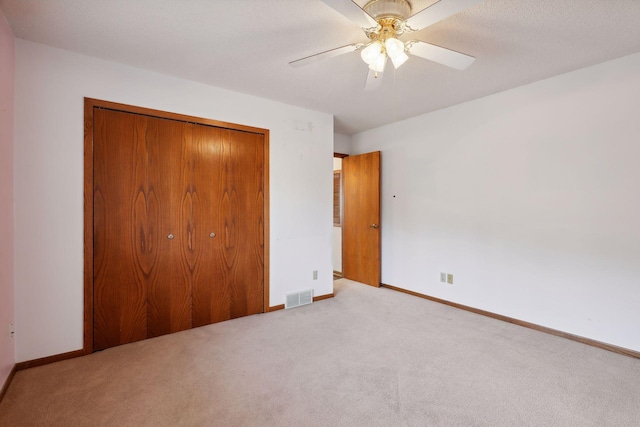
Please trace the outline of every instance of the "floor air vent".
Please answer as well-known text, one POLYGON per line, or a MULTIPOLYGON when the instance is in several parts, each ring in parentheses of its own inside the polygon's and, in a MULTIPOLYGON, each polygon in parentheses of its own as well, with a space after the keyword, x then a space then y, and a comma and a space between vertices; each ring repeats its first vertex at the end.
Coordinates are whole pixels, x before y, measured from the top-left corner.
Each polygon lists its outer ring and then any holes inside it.
POLYGON ((309 304, 313 302, 313 289, 301 291, 296 293, 286 294, 285 310, 287 309, 309 304))

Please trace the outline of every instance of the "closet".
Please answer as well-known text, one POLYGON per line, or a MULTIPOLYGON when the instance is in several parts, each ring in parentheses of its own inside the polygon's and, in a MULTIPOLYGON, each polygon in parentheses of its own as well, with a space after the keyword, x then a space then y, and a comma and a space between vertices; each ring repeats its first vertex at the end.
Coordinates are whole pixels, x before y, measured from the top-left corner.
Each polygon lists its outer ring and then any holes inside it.
POLYGON ((159 117, 146 110, 123 111, 108 103, 106 108, 94 102, 92 108, 92 241, 92 350, 97 350, 208 324, 265 311, 265 132, 248 128, 237 129, 186 120, 181 116, 159 117))

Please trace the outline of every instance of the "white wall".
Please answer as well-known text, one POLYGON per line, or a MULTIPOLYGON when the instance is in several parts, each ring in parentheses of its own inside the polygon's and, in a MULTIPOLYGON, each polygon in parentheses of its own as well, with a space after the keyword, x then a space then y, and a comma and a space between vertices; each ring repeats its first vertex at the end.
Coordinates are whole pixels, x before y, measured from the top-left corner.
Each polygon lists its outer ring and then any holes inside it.
POLYGON ((13 191, 13 156, 14 134, 14 65, 15 61, 14 50, 14 35, 4 15, 0 10, 0 389, 4 384, 14 366, 15 358, 15 340, 11 339, 9 332, 9 324, 14 321, 14 214, 13 191))
POLYGON ((16 360, 21 361, 82 349, 83 321, 83 96, 270 129, 270 221, 271 243, 270 284, 271 306, 284 303, 284 293, 312 287, 316 296, 333 292, 331 256, 332 240, 332 185, 333 119, 331 115, 311 111, 81 55, 17 39, 16 43, 15 128, 15 256, 17 337, 16 360), (319 270, 318 281, 313 281, 313 270, 319 270))
POLYGON ((351 154, 351 137, 343 134, 335 133, 334 136, 334 152, 342 154, 351 154))
POLYGON ((353 153, 382 150, 382 279, 385 283, 638 351, 640 347, 640 75, 640 54, 636 54, 352 136, 353 153), (454 273, 454 285, 439 283, 439 272, 454 273))

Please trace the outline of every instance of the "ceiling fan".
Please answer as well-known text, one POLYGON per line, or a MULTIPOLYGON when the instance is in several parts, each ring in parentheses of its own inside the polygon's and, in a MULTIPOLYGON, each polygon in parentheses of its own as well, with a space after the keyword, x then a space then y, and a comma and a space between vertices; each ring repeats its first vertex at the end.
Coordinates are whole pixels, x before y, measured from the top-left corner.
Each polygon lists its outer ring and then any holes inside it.
POLYGON ((374 90, 380 86, 387 60, 390 59, 396 69, 409 59, 409 54, 436 62, 460 70, 466 69, 476 59, 468 55, 418 40, 400 41, 398 36, 420 30, 474 5, 483 0, 440 0, 418 13, 412 16, 412 7, 408 0, 371 0, 362 8, 351 0, 320 0, 361 27, 370 41, 363 43, 354 43, 296 60, 289 63, 292 67, 299 67, 355 51, 360 51, 362 59, 370 67, 364 90, 374 90))

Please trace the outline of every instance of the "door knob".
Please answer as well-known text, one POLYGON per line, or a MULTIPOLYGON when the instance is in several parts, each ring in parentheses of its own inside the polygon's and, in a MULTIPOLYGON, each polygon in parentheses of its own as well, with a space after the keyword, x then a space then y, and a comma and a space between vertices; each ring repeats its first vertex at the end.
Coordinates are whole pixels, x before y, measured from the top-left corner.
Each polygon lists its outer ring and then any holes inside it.
POLYGON ((378 224, 375 224, 375 223, 370 226, 375 229, 378 228, 378 224))
POLYGON ((212 232, 211 234, 210 232, 210 237, 213 238, 217 235, 216 234, 212 232))
POLYGON ((170 234, 166 237, 171 240, 172 239, 174 238, 174 235, 172 234, 170 234))

